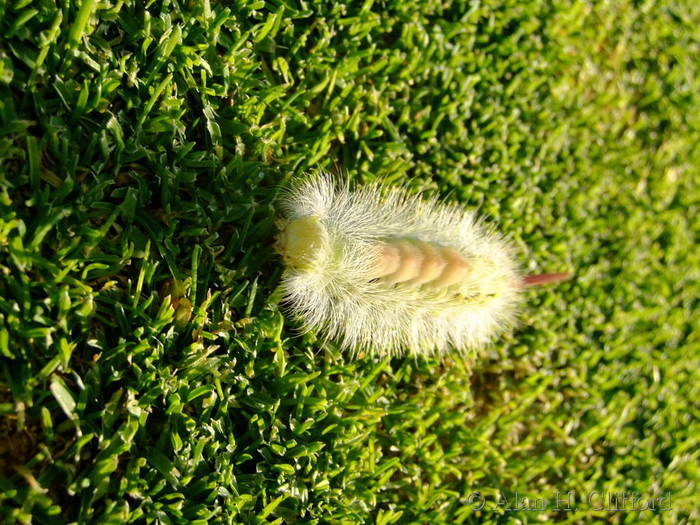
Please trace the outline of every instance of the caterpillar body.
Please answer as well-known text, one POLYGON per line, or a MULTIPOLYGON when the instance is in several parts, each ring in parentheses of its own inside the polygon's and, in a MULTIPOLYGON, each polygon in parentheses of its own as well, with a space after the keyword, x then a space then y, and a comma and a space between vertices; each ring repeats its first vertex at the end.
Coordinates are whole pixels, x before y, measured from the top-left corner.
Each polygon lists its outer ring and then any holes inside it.
POLYGON ((296 185, 283 196, 281 204, 285 216, 276 246, 286 265, 281 284, 284 302, 292 314, 302 319, 304 330, 315 330, 328 339, 336 340, 343 349, 354 352, 365 351, 383 355, 414 354, 442 354, 451 349, 465 353, 481 347, 514 323, 521 288, 528 285, 558 280, 565 274, 555 274, 525 278, 521 277, 510 246, 500 235, 477 219, 473 213, 458 206, 410 194, 404 189, 372 184, 353 190, 325 175, 318 175, 296 185))

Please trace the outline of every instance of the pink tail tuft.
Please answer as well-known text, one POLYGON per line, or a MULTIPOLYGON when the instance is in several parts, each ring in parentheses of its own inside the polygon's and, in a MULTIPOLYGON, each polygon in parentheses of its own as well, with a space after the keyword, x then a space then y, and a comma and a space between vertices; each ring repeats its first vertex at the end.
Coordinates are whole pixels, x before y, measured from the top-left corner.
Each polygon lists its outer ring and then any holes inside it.
POLYGON ((551 273, 549 274, 530 275, 523 278, 522 283, 523 287, 527 287, 545 284, 562 282, 572 278, 572 274, 568 273, 551 273))

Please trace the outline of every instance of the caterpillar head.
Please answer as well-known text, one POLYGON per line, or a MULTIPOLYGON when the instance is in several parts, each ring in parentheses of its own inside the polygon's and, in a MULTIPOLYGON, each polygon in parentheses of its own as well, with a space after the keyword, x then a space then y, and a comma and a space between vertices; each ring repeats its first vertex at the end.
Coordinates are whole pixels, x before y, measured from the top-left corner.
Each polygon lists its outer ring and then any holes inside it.
POLYGON ((287 221, 284 225, 277 241, 277 250, 282 256, 286 265, 296 270, 309 270, 316 264, 321 255, 328 236, 326 229, 317 216, 303 216, 287 221))

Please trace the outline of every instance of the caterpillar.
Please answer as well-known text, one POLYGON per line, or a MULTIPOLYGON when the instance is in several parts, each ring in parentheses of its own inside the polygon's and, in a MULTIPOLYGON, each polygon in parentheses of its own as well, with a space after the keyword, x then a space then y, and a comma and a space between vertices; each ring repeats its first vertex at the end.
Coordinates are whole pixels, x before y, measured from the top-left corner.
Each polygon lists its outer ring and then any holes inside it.
POLYGON ((514 323, 522 289, 527 286, 564 280, 569 274, 550 274, 522 277, 509 244, 492 228, 488 227, 471 212, 459 206, 409 193, 405 188, 394 188, 375 183, 353 189, 325 174, 318 174, 292 186, 281 198, 282 219, 275 247, 285 265, 281 286, 283 302, 290 314, 301 319, 304 331, 316 330, 324 339, 335 340, 342 349, 355 353, 363 351, 378 355, 442 355, 451 350, 464 354, 484 346, 514 323))

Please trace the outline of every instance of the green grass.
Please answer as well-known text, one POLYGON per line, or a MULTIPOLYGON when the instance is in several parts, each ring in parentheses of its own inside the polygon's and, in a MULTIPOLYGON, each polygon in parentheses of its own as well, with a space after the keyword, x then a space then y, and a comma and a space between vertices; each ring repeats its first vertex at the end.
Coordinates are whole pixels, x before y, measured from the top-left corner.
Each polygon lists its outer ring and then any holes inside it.
POLYGON ((700 519, 700 342, 698 338, 700 158, 700 4, 692 0, 589 2, 579 0, 391 1, 358 3, 265 1, 10 0, 0 3, 0 394, 0 514, 6 523, 532 523, 536 522, 695 523, 700 519), (294 322, 284 318, 274 297, 282 266, 274 253, 274 198, 284 182, 317 168, 342 169, 356 182, 382 178, 477 208, 513 240, 528 271, 575 271, 571 283, 528 292, 522 326, 471 360, 351 359, 308 335, 299 337, 294 322), (671 511, 614 512, 577 501, 578 510, 556 510, 556 493, 635 492, 645 499, 672 494, 671 511), (520 497, 548 498, 544 511, 511 511, 516 491, 520 497), (477 490, 488 500, 479 512, 469 495, 477 490))

